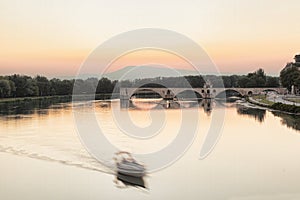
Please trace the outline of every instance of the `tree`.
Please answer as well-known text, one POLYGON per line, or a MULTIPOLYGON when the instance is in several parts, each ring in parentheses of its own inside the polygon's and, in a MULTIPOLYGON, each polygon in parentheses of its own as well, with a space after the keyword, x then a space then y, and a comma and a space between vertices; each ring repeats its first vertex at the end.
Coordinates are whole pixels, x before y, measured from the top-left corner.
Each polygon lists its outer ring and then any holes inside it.
POLYGON ((14 74, 16 75, 8 76, 8 80, 14 82, 15 88, 14 96, 17 97, 35 96, 39 95, 38 94, 38 88, 36 82, 31 77, 27 76, 22 76, 18 75, 14 74))
POLYGON ((293 85, 299 88, 300 88, 300 70, 295 66, 291 66, 293 67, 285 68, 280 72, 280 80, 283 86, 287 88, 288 88, 289 92, 291 90, 291 86, 293 85))
POLYGON ((279 82, 279 78, 277 77, 272 77, 268 76, 266 82, 266 87, 279 87, 280 86, 279 82))
POLYGON ((36 76, 34 80, 35 80, 37 85, 39 89, 39 96, 45 96, 50 95, 50 88, 51 86, 49 80, 45 77, 41 76, 37 75, 39 76, 36 76))
POLYGON ((266 84, 266 75, 263 69, 259 68, 261 69, 259 69, 253 73, 248 73, 247 77, 249 78, 249 84, 248 82, 247 87, 264 87, 266 84))
POLYGON ((231 75, 230 77, 231 83, 231 87, 239 87, 238 83, 239 77, 240 76, 235 75, 231 75))
POLYGON ((10 88, 11 88, 11 92, 10 97, 15 95, 16 90, 15 83, 13 81, 9 80, 10 88))
POLYGON ((58 79, 54 78, 50 80, 50 91, 53 96, 53 94, 58 95, 70 95, 74 92, 73 91, 74 80, 64 80, 62 81, 58 79))
POLYGON ((185 77, 189 83, 191 87, 203 87, 205 83, 205 81, 202 76, 187 76, 185 77))
POLYGON ((96 93, 96 89, 98 84, 98 79, 96 78, 87 78, 89 79, 85 80, 83 86, 84 86, 83 91, 84 89, 85 93, 92 94, 96 93))
POLYGON ((104 77, 105 78, 101 78, 98 83, 96 91, 96 93, 112 93, 114 88, 114 86, 110 80, 108 78, 104 77))
POLYGON ((24 96, 38 96, 39 94, 39 89, 35 81, 36 80, 34 80, 30 77, 28 78, 26 78, 25 92, 24 96))
POLYGON ((239 78, 238 83, 239 87, 242 88, 246 88, 248 83, 249 83, 250 79, 246 76, 243 76, 239 78))
POLYGON ((1 80, 0 81, 0 96, 1 98, 8 97, 11 95, 11 89, 10 84, 8 80, 3 79, 1 80))
POLYGON ((232 88, 233 86, 232 81, 230 76, 222 76, 223 83, 225 88, 232 88))

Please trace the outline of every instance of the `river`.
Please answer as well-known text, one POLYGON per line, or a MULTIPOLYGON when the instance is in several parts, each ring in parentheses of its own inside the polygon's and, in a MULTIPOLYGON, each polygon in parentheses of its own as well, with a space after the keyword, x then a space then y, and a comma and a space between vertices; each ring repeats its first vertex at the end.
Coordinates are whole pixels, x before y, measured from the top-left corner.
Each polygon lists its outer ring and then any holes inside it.
MULTIPOLYGON (((161 106, 157 103, 141 102, 136 102, 125 105, 118 100, 111 101, 69 102, 30 102, 8 103, 0 105, 0 158, 1 162, 0 171, 0 199, 142 199, 229 199, 233 200, 276 199, 300 199, 299 189, 300 185, 300 117, 266 110, 241 101, 231 103, 219 102, 182 102, 176 105, 161 106), (183 117, 193 119, 196 113, 198 122, 195 136, 189 145, 178 159, 145 177, 145 181, 148 189, 143 190, 132 187, 124 189, 118 188, 114 181, 114 172, 111 166, 113 158, 105 154, 107 163, 102 164, 91 156, 81 142, 74 117, 74 107, 84 112, 93 110, 102 132, 108 140, 119 149, 145 155, 149 154, 154 155, 157 150, 166 148, 176 137, 178 131, 182 125, 182 110, 188 110, 183 117), (149 126, 155 121, 155 117, 163 116, 165 121, 159 133, 146 139, 133 138, 123 133, 116 122, 122 114, 126 113, 134 124, 141 128, 149 126), (210 154, 204 158, 200 159, 200 152, 212 122, 214 114, 225 110, 220 136, 210 154)), ((146 167, 152 165, 145 159, 140 159, 146 167)), ((166 159, 162 157, 157 159, 166 159)))

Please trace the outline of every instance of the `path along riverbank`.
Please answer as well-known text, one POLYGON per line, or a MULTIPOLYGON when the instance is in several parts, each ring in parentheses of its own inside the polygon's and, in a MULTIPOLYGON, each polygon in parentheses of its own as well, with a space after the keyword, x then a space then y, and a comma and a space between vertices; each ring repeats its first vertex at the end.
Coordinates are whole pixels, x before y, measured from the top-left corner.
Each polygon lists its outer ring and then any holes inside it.
POLYGON ((280 98, 273 98, 269 96, 263 95, 253 95, 255 96, 247 97, 246 99, 248 102, 259 106, 268 108, 272 110, 277 111, 283 112, 289 114, 291 114, 300 115, 300 106, 298 106, 298 103, 287 101, 282 99, 282 96, 280 101, 280 98))

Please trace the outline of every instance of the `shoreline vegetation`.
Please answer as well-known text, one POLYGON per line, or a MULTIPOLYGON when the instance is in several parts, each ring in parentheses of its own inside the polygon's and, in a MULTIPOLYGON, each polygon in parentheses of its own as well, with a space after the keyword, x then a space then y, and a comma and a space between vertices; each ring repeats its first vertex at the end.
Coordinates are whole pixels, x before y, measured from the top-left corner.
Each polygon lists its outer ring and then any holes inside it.
POLYGON ((289 97, 287 98, 283 98, 284 100, 296 103, 300 103, 300 97, 297 98, 293 98, 289 97))
POLYGON ((174 77, 163 77, 149 78, 130 80, 124 80, 120 81, 116 80, 110 80, 105 77, 101 78, 100 80, 96 78, 80 79, 61 80, 56 78, 49 80, 47 77, 38 75, 34 77, 23 75, 13 74, 15 75, 0 76, 0 99, 5 98, 28 97, 56 96, 69 95, 73 95, 73 89, 76 88, 76 94, 104 94, 119 93, 119 88, 122 87, 169 87, 187 88, 185 87, 201 88, 206 84, 205 80, 209 80, 210 84, 215 87, 236 88, 248 88, 279 87, 279 77, 267 76, 263 70, 260 69, 252 73, 248 73, 247 75, 229 75, 225 76, 209 75, 198 76, 194 75, 174 77))
MULTIPOLYGON (((161 77, 119 81, 115 80, 109 80, 108 78, 104 77, 100 79, 94 78, 89 78, 85 80, 80 79, 62 80, 55 78, 50 80, 46 77, 38 75, 34 77, 16 74, 7 76, 0 76, 0 103, 33 101, 57 99, 63 99, 63 101, 71 101, 72 98, 73 91, 75 88, 76 100, 90 100, 94 93, 95 95, 94 99, 98 100, 113 99, 118 98, 120 89, 122 87, 190 87, 197 88, 202 87, 206 84, 205 80, 209 80, 210 84, 215 87, 236 88, 249 88, 254 87, 258 88, 271 87, 280 87, 280 81, 284 76, 277 77, 267 76, 262 68, 257 70, 257 71, 243 75, 232 75, 222 76, 210 75, 196 76, 194 75, 178 77, 161 77)), ((251 101, 255 104, 272 109, 292 113, 300 113, 300 109, 299 106, 276 103, 267 100, 265 95, 254 95, 252 98, 246 97, 247 101, 251 101)), ((289 99, 287 100, 299 102, 299 99, 289 99)))
MULTIPOLYGON (((7 98, 0 98, 0 103, 21 102, 24 101, 45 100, 62 99, 64 100, 71 101, 72 101, 72 95, 55 95, 53 96, 43 96, 25 97, 7 98)), ((114 99, 118 97, 118 94, 112 93, 106 93, 104 94, 96 94, 95 96, 95 100, 101 100, 114 99)), ((80 99, 84 100, 86 99, 90 99, 91 95, 76 95, 77 98, 75 99, 80 99)))
POLYGON ((24 97, 8 98, 2 98, 0 99, 0 103, 18 102, 24 101, 39 100, 53 99, 60 98, 70 98, 70 95, 62 95, 60 96, 46 96, 30 97, 24 97))
POLYGON ((248 102, 259 106, 268 108, 275 111, 278 111, 289 114, 293 114, 300 115, 300 106, 285 104, 277 102, 277 103, 267 100, 265 95, 255 95, 251 97, 246 97, 246 99, 248 102))

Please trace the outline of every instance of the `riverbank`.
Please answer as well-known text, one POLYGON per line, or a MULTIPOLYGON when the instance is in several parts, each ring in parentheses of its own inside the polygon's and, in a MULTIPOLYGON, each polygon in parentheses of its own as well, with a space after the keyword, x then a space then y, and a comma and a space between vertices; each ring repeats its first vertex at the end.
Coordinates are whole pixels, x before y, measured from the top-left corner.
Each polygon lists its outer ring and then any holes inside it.
MULTIPOLYGON (((72 101, 72 95, 57 95, 53 96, 46 96, 30 97, 26 97, 8 98, 0 98, 0 103, 7 103, 28 101, 43 100, 63 99, 67 100, 72 101)), ((95 97, 96 101, 97 100, 114 99, 118 97, 118 94, 114 93, 115 94, 110 94, 106 93, 104 94, 96 94, 95 97)), ((76 95, 77 99, 83 99, 81 100, 90 99, 91 97, 91 95, 79 95, 81 96, 76 95)))
POLYGON ((263 95, 255 95, 251 97, 249 97, 247 98, 255 104, 258 104, 265 107, 271 106, 275 103, 267 99, 267 96, 263 95))
POLYGON ((25 97, 9 98, 2 98, 0 99, 0 103, 19 102, 24 101, 39 100, 54 99, 65 98, 63 99, 70 98, 71 100, 72 96, 73 95, 63 95, 61 96, 47 96, 31 97, 25 97))
POLYGON ((289 114, 300 114, 300 106, 286 104, 279 102, 275 102, 277 103, 268 100, 267 97, 268 96, 262 95, 254 95, 256 96, 248 97, 245 99, 250 103, 260 106, 264 107, 277 111, 283 112, 289 114))
POLYGON ((297 97, 289 97, 283 98, 284 100, 299 104, 300 104, 300 97, 299 96, 297 97))

